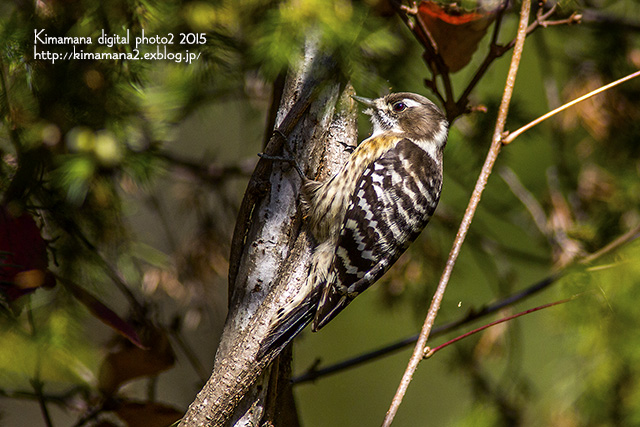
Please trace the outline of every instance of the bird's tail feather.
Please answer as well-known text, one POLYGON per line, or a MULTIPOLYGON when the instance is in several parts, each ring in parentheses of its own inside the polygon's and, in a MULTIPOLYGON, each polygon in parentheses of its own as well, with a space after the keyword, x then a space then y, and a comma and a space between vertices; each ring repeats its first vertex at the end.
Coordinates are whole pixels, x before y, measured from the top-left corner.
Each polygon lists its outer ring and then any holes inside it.
POLYGON ((281 322, 276 322, 272 327, 268 335, 261 345, 257 357, 260 360, 275 353, 274 358, 313 320, 318 298, 311 295, 283 318, 281 322))
POLYGON ((276 357, 313 319, 324 288, 326 287, 327 275, 333 256, 333 247, 330 242, 325 242, 315 248, 307 280, 302 288, 288 305, 273 321, 268 335, 261 345, 258 355, 258 361, 267 356, 274 356, 270 353, 275 352, 276 357))

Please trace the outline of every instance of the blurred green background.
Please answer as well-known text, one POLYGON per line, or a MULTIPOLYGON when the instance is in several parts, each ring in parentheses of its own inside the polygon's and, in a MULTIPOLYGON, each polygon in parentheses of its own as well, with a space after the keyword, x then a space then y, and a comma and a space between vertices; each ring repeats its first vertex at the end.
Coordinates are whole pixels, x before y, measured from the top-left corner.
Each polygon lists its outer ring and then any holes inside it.
MULTIPOLYGON (((306 35, 316 33, 361 96, 377 96, 392 91, 414 91, 438 100, 423 84, 431 76, 421 46, 387 2, 370 0, 226 1, 43 0, 0 4, 1 91, 0 188, 4 221, 1 225, 0 425, 48 425, 39 401, 44 402, 52 425, 93 425, 115 414, 130 425, 166 425, 181 415, 209 375, 226 314, 228 253, 237 210, 266 135, 274 88, 299 57, 306 35), (84 51, 136 55, 134 45, 96 46, 102 30, 109 34, 206 34, 204 44, 167 46, 172 53, 189 51, 200 56, 189 65, 168 60, 86 59, 48 61, 34 57, 34 29, 53 37, 93 37, 84 51), (43 272, 53 283, 14 275, 16 251, 47 246, 31 258, 45 262, 21 270, 43 272), (116 319, 124 319, 152 349, 146 353, 132 345, 116 319)), ((564 276, 543 292, 495 315, 489 320, 578 294, 574 301, 510 321, 444 349, 420 366, 393 425, 403 426, 497 426, 504 425, 605 426, 640 425, 639 321, 640 245, 633 240, 588 263, 579 262, 640 224, 640 84, 635 80, 568 110, 523 135, 502 151, 457 264, 437 323, 444 324, 558 272, 564 276)), ((470 105, 487 107, 456 119, 445 152, 445 184, 439 208, 427 229, 390 272, 320 333, 304 332, 294 345, 294 375, 306 372, 319 358, 322 367, 413 335, 419 330, 489 145, 511 53, 495 61, 470 96, 470 105)), ((640 68, 640 5, 633 0, 561 1, 552 21, 582 13, 583 23, 539 28, 527 40, 506 128, 513 130, 567 101, 640 68)), ((359 367, 294 387, 301 422, 307 426, 367 426, 381 423, 412 351, 411 347, 359 367)), ((491 25, 468 66, 451 76, 455 95, 460 95, 486 56, 493 30, 491 25)), ((504 45, 514 37, 520 3, 516 2, 505 11, 497 41, 504 45)), ((433 340, 433 345, 490 321, 485 318, 433 340)), ((39 45, 35 48, 65 54, 70 45, 39 45)), ((366 117, 360 117, 361 140, 370 131, 366 117)), ((156 45, 139 46, 139 54, 157 51, 156 45)))

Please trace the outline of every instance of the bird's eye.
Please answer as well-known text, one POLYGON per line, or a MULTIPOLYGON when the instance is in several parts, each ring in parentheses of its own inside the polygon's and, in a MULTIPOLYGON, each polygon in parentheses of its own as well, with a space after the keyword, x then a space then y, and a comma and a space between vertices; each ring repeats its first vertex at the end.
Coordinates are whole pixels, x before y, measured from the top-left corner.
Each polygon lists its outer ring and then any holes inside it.
POLYGON ((405 103, 401 101, 393 104, 392 107, 393 111, 398 113, 404 111, 407 107, 405 103))

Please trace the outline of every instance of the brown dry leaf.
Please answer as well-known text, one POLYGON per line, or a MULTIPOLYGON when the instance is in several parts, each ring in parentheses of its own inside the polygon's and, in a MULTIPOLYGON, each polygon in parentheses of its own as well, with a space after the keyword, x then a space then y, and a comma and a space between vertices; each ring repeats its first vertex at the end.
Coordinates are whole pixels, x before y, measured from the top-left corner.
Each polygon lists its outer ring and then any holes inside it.
POLYGON ((147 346, 146 350, 135 346, 123 338, 118 338, 118 349, 107 355, 100 369, 99 380, 99 388, 105 395, 110 395, 116 392, 121 385, 133 379, 143 377, 155 375, 171 368, 175 362, 175 356, 168 337, 166 333, 159 329, 146 330, 144 342, 147 346))
POLYGON ((421 1, 417 12, 430 34, 431 38, 436 45, 436 53, 442 57, 450 72, 458 71, 468 64, 477 49, 478 44, 485 34, 487 29, 495 19, 501 5, 490 10, 466 11, 458 7, 455 3, 448 5, 441 5, 432 1, 421 1))

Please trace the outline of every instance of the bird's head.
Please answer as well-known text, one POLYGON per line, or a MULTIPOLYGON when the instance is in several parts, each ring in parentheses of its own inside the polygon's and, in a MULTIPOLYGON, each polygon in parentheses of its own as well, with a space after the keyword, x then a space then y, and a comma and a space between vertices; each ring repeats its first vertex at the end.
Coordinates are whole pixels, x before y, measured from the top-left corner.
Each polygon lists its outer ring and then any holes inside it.
POLYGON ((363 113, 370 115, 373 126, 372 136, 377 136, 383 133, 394 133, 415 141, 423 141, 435 144, 441 150, 446 143, 448 132, 448 122, 440 109, 432 102, 423 96, 417 94, 404 92, 390 94, 376 99, 370 99, 357 96, 352 96, 355 100, 368 107, 363 113))

